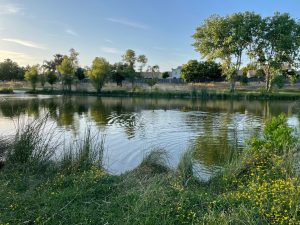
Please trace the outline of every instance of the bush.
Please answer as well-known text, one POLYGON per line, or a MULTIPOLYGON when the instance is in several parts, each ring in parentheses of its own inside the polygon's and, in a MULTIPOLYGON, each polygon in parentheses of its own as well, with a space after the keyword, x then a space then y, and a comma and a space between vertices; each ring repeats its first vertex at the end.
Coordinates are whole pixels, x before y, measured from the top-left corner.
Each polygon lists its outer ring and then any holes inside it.
POLYGON ((13 89, 9 88, 2 88, 4 89, 0 89, 0 94, 13 94, 13 89))
POLYGON ((241 84, 243 85, 247 85, 248 83, 248 79, 247 75, 242 75, 240 79, 241 84))

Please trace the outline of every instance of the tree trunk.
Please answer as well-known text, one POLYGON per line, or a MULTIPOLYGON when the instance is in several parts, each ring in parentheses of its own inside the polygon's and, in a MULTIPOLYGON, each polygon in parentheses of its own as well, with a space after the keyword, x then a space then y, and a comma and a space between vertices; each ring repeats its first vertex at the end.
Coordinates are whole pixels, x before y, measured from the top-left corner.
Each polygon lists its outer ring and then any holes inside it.
POLYGON ((230 92, 233 92, 231 93, 235 92, 235 78, 231 78, 230 81, 230 92))

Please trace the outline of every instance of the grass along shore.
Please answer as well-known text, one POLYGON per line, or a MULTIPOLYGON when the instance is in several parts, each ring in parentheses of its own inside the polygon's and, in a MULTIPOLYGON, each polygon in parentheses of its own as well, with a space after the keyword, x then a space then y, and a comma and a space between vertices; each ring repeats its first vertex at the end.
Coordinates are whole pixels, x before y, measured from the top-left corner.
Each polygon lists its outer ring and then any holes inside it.
MULTIPOLYGON (((26 93, 31 94, 54 95, 65 95, 88 96, 113 97, 143 97, 166 98, 178 98, 201 99, 232 99, 243 100, 241 99, 250 100, 296 100, 300 99, 300 91, 288 90, 284 90, 271 92, 259 91, 238 90, 233 93, 227 90, 223 91, 203 89, 196 89, 196 88, 191 91, 162 91, 158 90, 148 91, 141 90, 135 91, 121 90, 103 91, 100 93, 93 91, 73 91, 51 90, 50 89, 31 91, 26 91, 26 93)), ((0 89, 0 94, 13 94, 13 89, 0 89)))
POLYGON ((133 90, 129 84, 124 84, 124 87, 119 87, 114 84, 110 83, 105 86, 100 94, 96 92, 90 83, 86 83, 74 85, 71 92, 67 91, 63 91, 61 85, 55 85, 53 89, 48 85, 43 88, 39 86, 35 92, 31 91, 28 83, 24 82, 9 82, 0 84, 0 94, 11 94, 15 91, 24 91, 30 94, 63 95, 97 96, 122 97, 144 97, 167 98, 183 98, 206 99, 225 99, 268 100, 274 99, 275 100, 296 100, 300 98, 300 92, 299 85, 287 85, 282 89, 275 89, 269 93, 264 90, 263 83, 255 83, 245 86, 237 83, 237 90, 233 93, 228 90, 228 84, 225 82, 205 83, 189 84, 157 84, 151 89, 146 85, 139 84, 133 90))
POLYGON ((16 136, 12 138, 1 138, 0 151, 6 160, 1 163, 0 176, 0 224, 105 224, 236 224, 300 224, 300 182, 297 172, 298 159, 297 142, 293 130, 287 124, 286 117, 282 115, 267 122, 262 138, 254 137, 250 140, 247 148, 227 165, 225 169, 214 177, 208 182, 200 182, 193 174, 193 167, 192 150, 185 153, 176 169, 169 168, 166 153, 162 150, 155 150, 145 157, 142 163, 135 169, 119 176, 110 175, 102 168, 103 142, 95 144, 94 137, 88 130, 84 139, 74 147, 68 149, 60 161, 52 161, 51 156, 56 148, 49 144, 52 136, 42 137, 38 136, 44 128, 44 121, 37 121, 25 126, 18 131, 16 136))

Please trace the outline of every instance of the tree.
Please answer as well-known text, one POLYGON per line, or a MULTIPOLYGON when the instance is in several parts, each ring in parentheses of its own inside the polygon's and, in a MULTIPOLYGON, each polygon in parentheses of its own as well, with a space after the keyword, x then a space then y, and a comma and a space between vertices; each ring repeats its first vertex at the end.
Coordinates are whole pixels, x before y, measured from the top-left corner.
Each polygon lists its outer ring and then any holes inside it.
POLYGON ((135 65, 136 59, 136 55, 134 50, 128 49, 122 57, 123 57, 123 61, 127 63, 130 67, 132 67, 133 70, 135 65))
POLYGON ((141 73, 143 69, 146 65, 148 61, 147 57, 144 55, 139 55, 137 59, 137 62, 140 63, 139 70, 140 74, 141 73))
POLYGON ((78 58, 79 54, 74 48, 72 48, 69 50, 70 54, 69 58, 72 64, 73 68, 77 69, 79 66, 79 62, 78 58))
POLYGON ((43 72, 44 73, 40 73, 39 76, 39 80, 43 89, 44 89, 45 84, 47 80, 46 74, 43 72))
POLYGON ((181 71, 181 75, 183 79, 187 82, 195 82, 199 71, 198 70, 198 65, 199 65, 197 60, 189 60, 187 64, 182 65, 181 71))
POLYGON ((66 84, 67 86, 69 91, 71 91, 71 89, 74 77, 74 73, 75 73, 73 65, 71 61, 68 56, 64 56, 64 58, 62 62, 58 67, 57 65, 57 69, 61 75, 62 80, 63 84, 63 89, 66 84))
POLYGON ((106 59, 102 58, 96 57, 93 61, 91 69, 88 71, 88 75, 90 78, 92 82, 98 93, 100 93, 103 86, 105 82, 109 76, 111 69, 111 67, 109 63, 106 59))
POLYGON ((275 15, 271 17, 267 17, 260 23, 259 30, 259 35, 256 39, 254 43, 252 51, 248 54, 257 61, 259 67, 264 71, 265 77, 265 87, 267 91, 270 91, 272 86, 272 81, 276 76, 282 69, 282 66, 285 62, 291 66, 295 65, 295 61, 299 55, 300 39, 300 25, 295 19, 291 18, 289 14, 285 13, 281 14, 276 12, 275 15))
POLYGON ((111 75, 111 77, 112 81, 116 82, 118 86, 122 86, 122 82, 124 81, 127 76, 128 67, 129 67, 128 65, 121 62, 117 63, 115 63, 112 68, 111 75))
POLYGON ((33 92, 34 90, 35 92, 36 87, 36 83, 38 82, 39 77, 38 73, 38 69, 37 66, 33 66, 32 68, 31 66, 31 69, 25 72, 25 80, 29 81, 31 84, 33 92))
POLYGON ((57 70, 57 66, 59 66, 62 62, 64 58, 64 56, 60 54, 55 54, 53 57, 55 58, 52 60, 46 61, 45 59, 43 66, 43 68, 54 72, 57 70))
POLYGON ((170 76, 169 72, 163 72, 162 74, 162 78, 165 79, 169 77, 170 77, 170 76))
POLYGON ((6 59, 2 62, 0 62, 0 80, 20 80, 24 79, 24 69, 21 67, 15 62, 9 59, 6 59))
POLYGON ((147 81, 147 83, 151 88, 152 91, 152 87, 156 84, 157 84, 157 80, 158 81, 156 74, 157 75, 158 72, 159 74, 159 66, 157 65, 153 65, 155 66, 149 66, 147 70, 147 72, 150 72, 151 74, 151 78, 147 78, 146 83, 147 81))
POLYGON ((196 82, 213 81, 220 80, 220 79, 222 75, 221 66, 213 61, 209 61, 199 62, 195 60, 191 60, 187 62, 189 63, 183 65, 181 70, 182 76, 183 79, 187 82, 196 82))
POLYGON ((217 16, 213 16, 204 21, 204 23, 196 29, 196 33, 192 36, 195 39, 194 46, 201 55, 209 60, 213 60, 217 59, 221 60, 223 71, 230 81, 230 90, 234 92, 237 72, 240 68, 241 64, 242 56, 246 49, 250 49, 253 42, 253 38, 257 35, 257 25, 261 20, 260 16, 251 12, 246 12, 242 13, 236 13, 225 17, 217 16))
POLYGON ((134 68, 135 68, 136 56, 135 51, 128 49, 122 57, 123 57, 123 61, 129 66, 126 68, 125 77, 131 84, 132 85, 132 89, 134 88, 134 84, 136 79, 140 76, 140 74, 136 72, 134 68))
POLYGON ((78 67, 75 72, 75 77, 80 81, 84 79, 85 77, 85 69, 84 69, 80 67, 78 67))
POLYGON ((45 76, 46 74, 47 82, 51 85, 51 89, 53 89, 53 85, 57 82, 58 78, 54 71, 48 70, 50 71, 46 71, 45 76))

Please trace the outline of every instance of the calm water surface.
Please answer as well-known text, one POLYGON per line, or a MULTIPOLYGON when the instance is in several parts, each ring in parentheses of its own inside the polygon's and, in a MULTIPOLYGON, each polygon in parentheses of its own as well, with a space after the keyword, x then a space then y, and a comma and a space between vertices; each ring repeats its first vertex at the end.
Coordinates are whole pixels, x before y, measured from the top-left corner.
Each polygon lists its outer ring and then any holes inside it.
POLYGON ((211 100, 207 101, 184 99, 155 99, 107 97, 103 98, 91 97, 76 97, 19 95, 0 95, 0 135, 14 134, 16 124, 43 117, 48 111, 50 115, 49 123, 51 127, 55 126, 60 138, 69 144, 83 138, 86 128, 90 127, 93 133, 98 133, 105 136, 105 166, 108 171, 114 174, 118 174, 134 168, 139 164, 146 153, 156 148, 164 148, 168 151, 170 165, 175 167, 184 151, 196 145, 194 157, 199 175, 204 179, 208 178, 212 173, 222 167, 234 153, 242 149, 246 140, 256 133, 260 133, 265 120, 283 112, 288 115, 290 125, 298 128, 300 115, 300 101, 245 101, 211 100))

